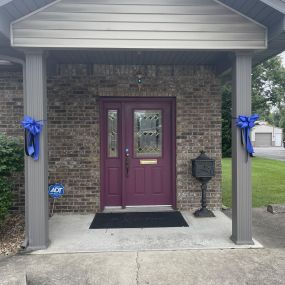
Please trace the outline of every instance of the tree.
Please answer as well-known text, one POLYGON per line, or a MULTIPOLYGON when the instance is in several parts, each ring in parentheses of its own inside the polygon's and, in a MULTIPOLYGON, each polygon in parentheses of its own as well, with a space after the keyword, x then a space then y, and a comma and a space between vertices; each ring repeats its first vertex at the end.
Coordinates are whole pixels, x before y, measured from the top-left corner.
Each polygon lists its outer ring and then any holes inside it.
MULTIPOLYGON (((252 75, 252 113, 256 113, 260 115, 261 120, 269 121, 271 123, 282 128, 285 133, 285 70, 280 56, 277 56, 264 62, 254 67, 252 75)), ((222 149, 223 157, 229 157, 231 154, 231 87, 229 83, 224 83, 222 90, 222 149)))
POLYGON ((273 124, 275 126, 277 126, 283 129, 283 133, 285 133, 285 106, 283 105, 282 105, 270 114, 270 118, 269 122, 273 124))
POLYGON ((285 103, 285 68, 282 64, 282 60, 280 56, 276 56, 258 65, 253 69, 252 80, 252 109, 253 113, 259 114, 262 120, 266 120, 270 119, 270 114, 273 107, 281 108, 279 107, 285 103))
POLYGON ((222 90, 222 151, 223 157, 230 157, 231 155, 231 124, 232 114, 231 116, 232 111, 231 104, 232 106, 231 93, 231 84, 227 83, 223 85, 222 90))

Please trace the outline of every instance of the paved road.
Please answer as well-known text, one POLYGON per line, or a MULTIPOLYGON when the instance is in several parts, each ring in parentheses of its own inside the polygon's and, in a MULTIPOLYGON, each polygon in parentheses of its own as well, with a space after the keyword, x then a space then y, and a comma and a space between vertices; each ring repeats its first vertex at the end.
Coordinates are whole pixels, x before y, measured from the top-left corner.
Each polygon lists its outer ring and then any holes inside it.
POLYGON ((285 148, 281 147, 256 147, 254 148, 255 152, 254 156, 268 158, 278 160, 285 161, 285 148))

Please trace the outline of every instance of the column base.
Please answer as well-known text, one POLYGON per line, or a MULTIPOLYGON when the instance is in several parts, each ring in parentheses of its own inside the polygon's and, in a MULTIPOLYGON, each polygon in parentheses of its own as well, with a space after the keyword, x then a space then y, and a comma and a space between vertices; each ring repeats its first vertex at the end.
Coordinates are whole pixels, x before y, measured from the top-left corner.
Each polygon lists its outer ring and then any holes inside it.
POLYGON ((252 239, 247 241, 248 240, 239 240, 232 236, 229 238, 237 245, 254 245, 254 243, 252 239))
POLYGON ((210 210, 206 208, 202 208, 194 212, 194 216, 197 217, 202 217, 200 218, 207 217, 215 217, 214 213, 210 210))
POLYGON ((24 250, 28 252, 40 250, 44 250, 48 248, 48 246, 47 245, 43 246, 29 246, 24 250))

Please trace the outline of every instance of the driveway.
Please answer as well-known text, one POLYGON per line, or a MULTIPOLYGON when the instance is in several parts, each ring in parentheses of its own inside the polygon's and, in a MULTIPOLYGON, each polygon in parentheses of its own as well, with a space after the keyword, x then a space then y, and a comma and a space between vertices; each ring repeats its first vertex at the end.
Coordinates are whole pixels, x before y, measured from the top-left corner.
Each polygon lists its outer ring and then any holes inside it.
MULTIPOLYGON (((253 208, 252 213, 252 224, 253 234, 254 238, 262 244, 266 248, 283 248, 285 251, 285 213, 275 214, 268 213, 266 207, 263 208, 253 208)), ((231 208, 222 212, 226 213, 225 214, 231 218, 232 213, 231 212, 231 208)), ((285 278, 284 283, 285 285, 285 278)))
POLYGON ((277 160, 285 161, 285 148, 281 147, 255 147, 254 149, 255 151, 254 156, 259 157, 267 158, 277 160))

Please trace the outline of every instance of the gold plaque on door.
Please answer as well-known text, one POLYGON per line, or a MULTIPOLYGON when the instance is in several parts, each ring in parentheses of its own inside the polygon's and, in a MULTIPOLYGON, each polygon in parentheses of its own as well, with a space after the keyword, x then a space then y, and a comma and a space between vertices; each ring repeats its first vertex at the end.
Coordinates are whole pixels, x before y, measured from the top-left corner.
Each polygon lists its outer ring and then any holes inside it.
POLYGON ((141 165, 153 165, 157 164, 157 159, 151 159, 153 160, 147 159, 141 159, 140 162, 141 165))

